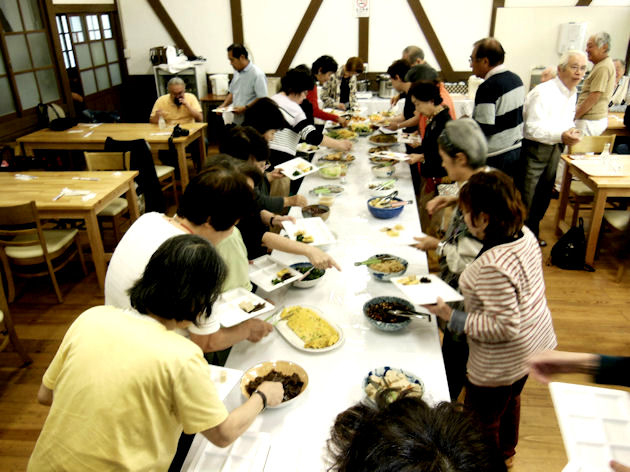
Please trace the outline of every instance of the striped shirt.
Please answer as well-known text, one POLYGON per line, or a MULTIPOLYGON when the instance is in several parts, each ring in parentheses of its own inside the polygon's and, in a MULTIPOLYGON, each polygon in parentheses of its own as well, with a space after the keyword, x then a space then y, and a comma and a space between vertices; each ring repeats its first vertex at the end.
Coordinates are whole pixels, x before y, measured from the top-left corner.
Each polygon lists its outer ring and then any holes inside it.
POLYGON ((486 75, 486 79, 479 87, 476 93, 473 114, 473 119, 477 121, 488 140, 488 155, 497 155, 519 147, 523 136, 523 106, 526 94, 524 86, 519 76, 506 69, 503 64, 494 68, 486 75))
POLYGON ((288 154, 289 158, 296 155, 296 148, 301 138, 309 144, 319 145, 322 139, 322 135, 316 131, 314 125, 310 123, 300 105, 293 101, 285 93, 278 93, 270 98, 277 104, 285 119, 292 128, 285 128, 276 132, 274 138, 269 144, 270 149, 288 154))
POLYGON ((467 313, 464 330, 467 335, 470 352, 467 367, 468 380, 475 385, 491 387, 510 385, 528 373, 528 360, 537 352, 555 348, 557 344, 550 311, 547 305, 543 275, 542 256, 537 239, 527 227, 523 227, 524 236, 512 242, 490 248, 465 269, 460 278, 460 290, 464 296, 467 313))

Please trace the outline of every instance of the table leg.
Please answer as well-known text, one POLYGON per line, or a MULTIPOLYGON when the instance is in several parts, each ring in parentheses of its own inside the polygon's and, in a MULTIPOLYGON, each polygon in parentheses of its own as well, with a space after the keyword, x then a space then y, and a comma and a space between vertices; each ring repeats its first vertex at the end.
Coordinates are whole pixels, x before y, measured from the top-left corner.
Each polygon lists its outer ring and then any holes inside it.
POLYGON ((103 290, 104 288, 104 283, 106 270, 105 265, 105 260, 104 249, 100 231, 95 211, 90 211, 88 215, 85 217, 87 233, 92 255, 92 259, 95 266, 95 269, 99 286, 103 290))
POLYGON ((197 169, 198 173, 203 167, 206 161, 207 154, 206 147, 205 133, 205 129, 206 128, 202 129, 199 137, 197 141, 199 148, 199 158, 200 162, 198 164, 197 169))
POLYGON ((607 197, 606 191, 599 189, 595 191, 593 205, 590 229, 588 234, 586 254, 585 263, 592 265, 593 263, 600 229, 607 197))
POLYGON ((555 227, 556 235, 560 236, 562 233, 560 226, 561 222, 564 222, 569 198, 570 190, 570 185, 572 177, 569 168, 569 164, 565 162, 564 170, 564 174, 561 186, 559 204, 556 216, 555 223, 555 227))
POLYGON ((139 214, 137 194, 135 188, 135 181, 132 179, 129 184, 129 189, 126 193, 126 198, 128 202, 128 206, 130 218, 132 222, 139 218, 139 214))
POLYGON ((186 154, 185 147, 186 147, 184 143, 178 143, 176 145, 178 161, 178 167, 179 165, 181 183, 182 193, 188 184, 189 178, 188 171, 186 161, 186 154))

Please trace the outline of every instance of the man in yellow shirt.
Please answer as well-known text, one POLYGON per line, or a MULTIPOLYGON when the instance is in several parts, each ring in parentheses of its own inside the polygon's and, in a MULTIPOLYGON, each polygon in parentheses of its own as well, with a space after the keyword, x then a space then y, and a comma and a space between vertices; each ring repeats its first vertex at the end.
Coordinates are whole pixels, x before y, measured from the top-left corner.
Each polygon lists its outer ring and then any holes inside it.
POLYGON ((219 398, 200 348, 174 331, 203 321, 208 316, 225 277, 226 267, 209 242, 198 236, 187 234, 170 238, 160 246, 150 260, 142 276, 129 291, 133 310, 124 310, 109 306, 94 307, 80 315, 70 327, 43 379, 38 396, 39 403, 52 406, 28 465, 28 471, 57 470, 80 471, 150 471, 167 470, 175 452, 181 431, 190 434, 201 432, 209 441, 220 447, 228 446, 247 429, 264 407, 277 405, 282 402, 283 390, 280 382, 263 382, 246 402, 229 413, 219 398))
POLYGON ((181 124, 199 122, 203 120, 202 110, 198 100, 193 94, 185 92, 185 83, 180 77, 175 77, 169 80, 167 87, 169 93, 158 98, 153 107, 150 117, 150 122, 156 124, 159 122, 159 118, 163 117, 167 126, 172 126, 176 124, 181 124))

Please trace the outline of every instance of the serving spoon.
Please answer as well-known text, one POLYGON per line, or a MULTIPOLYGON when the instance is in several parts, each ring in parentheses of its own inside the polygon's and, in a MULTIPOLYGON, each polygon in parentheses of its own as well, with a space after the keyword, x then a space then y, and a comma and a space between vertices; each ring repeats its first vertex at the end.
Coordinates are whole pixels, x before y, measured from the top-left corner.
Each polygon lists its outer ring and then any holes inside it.
POLYGON ((395 316, 410 317, 424 319, 430 322, 431 320, 431 315, 428 313, 419 312, 412 310, 405 310, 391 309, 393 310, 388 310, 388 314, 395 316))

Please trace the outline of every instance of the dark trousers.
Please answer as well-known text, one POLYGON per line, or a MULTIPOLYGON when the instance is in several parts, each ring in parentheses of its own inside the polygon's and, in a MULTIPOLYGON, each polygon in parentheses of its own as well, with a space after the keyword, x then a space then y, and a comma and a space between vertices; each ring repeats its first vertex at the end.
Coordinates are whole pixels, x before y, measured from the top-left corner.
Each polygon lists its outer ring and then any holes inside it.
POLYGON ((524 139, 521 151, 521 159, 524 169, 521 179, 517 184, 521 192, 523 201, 528 211, 526 224, 535 235, 539 235, 539 225, 549 206, 556 176, 556 172, 561 153, 561 144, 550 145, 524 139))
POLYGON ((488 433, 495 438, 496 443, 503 455, 504 460, 514 456, 518 440, 520 417, 520 395, 527 379, 527 375, 510 385, 497 387, 480 387, 467 382, 466 387, 465 408, 473 412, 485 427, 488 433))
POLYGON ((442 353, 445 367, 450 397, 452 401, 457 401, 462 389, 466 383, 466 368, 469 352, 468 344, 464 333, 456 334, 445 327, 443 333, 442 353))
POLYGON ((522 171, 522 166, 520 162, 521 147, 513 150, 494 156, 488 157, 486 161, 486 165, 502 171, 514 179, 517 182, 522 171))

